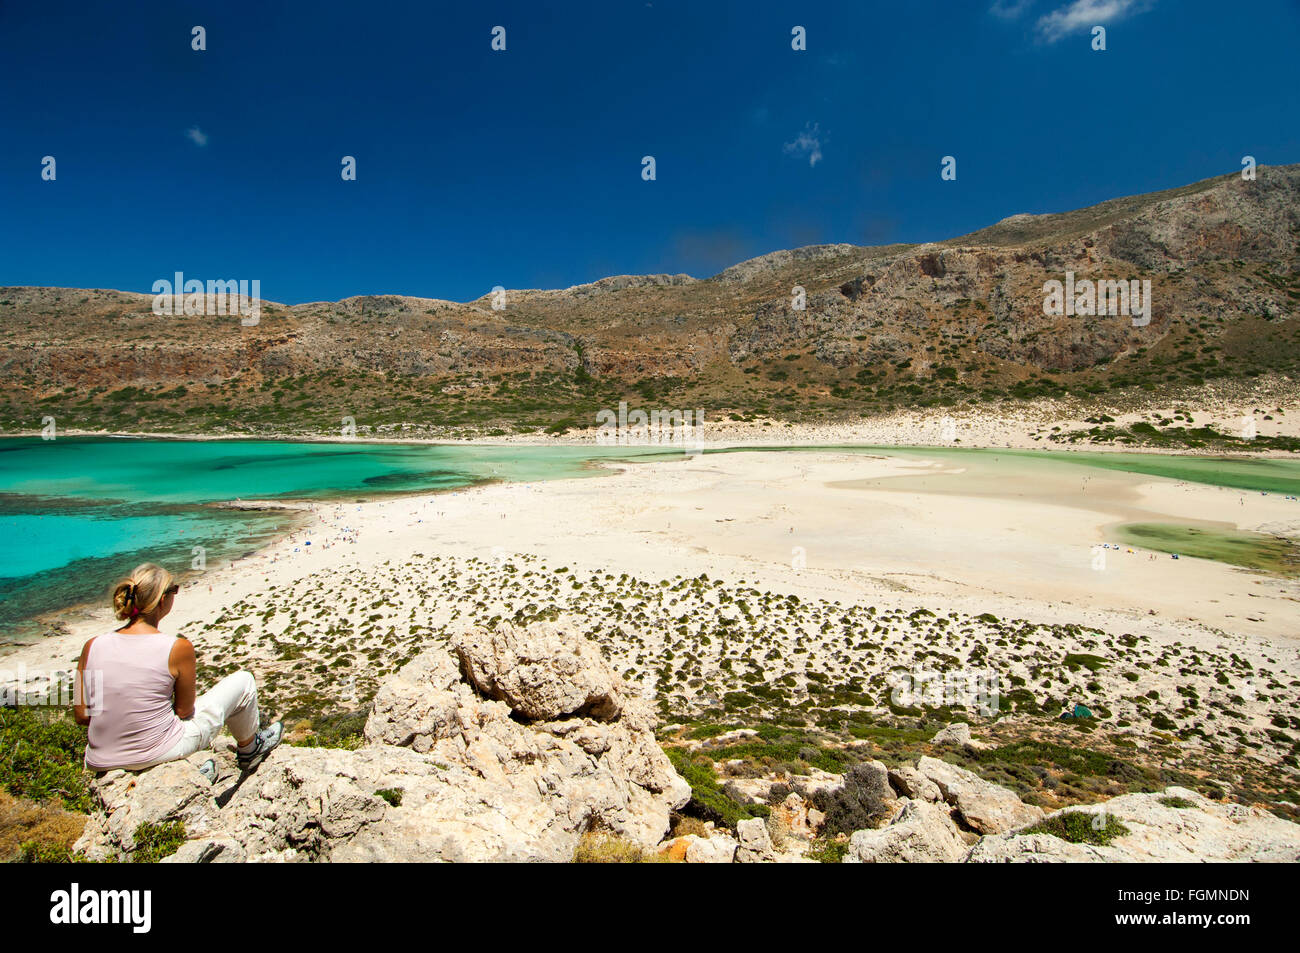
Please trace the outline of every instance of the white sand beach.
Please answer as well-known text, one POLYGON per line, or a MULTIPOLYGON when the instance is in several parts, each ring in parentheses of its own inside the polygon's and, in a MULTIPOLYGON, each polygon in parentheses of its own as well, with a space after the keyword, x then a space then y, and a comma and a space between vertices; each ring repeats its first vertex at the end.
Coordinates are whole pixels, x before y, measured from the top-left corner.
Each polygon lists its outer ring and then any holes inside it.
MULTIPOLYGON (((1300 505, 1279 497, 1095 469, 1037 472, 1014 485, 936 460, 821 451, 793 453, 746 451, 609 467, 616 472, 603 478, 485 486, 453 492, 356 503, 310 503, 312 526, 232 565, 214 566, 189 578, 168 626, 177 632, 219 617, 233 604, 260 592, 285 590, 293 581, 335 570, 363 592, 378 567, 406 562, 415 554, 491 560, 522 553, 582 572, 625 573, 649 581, 702 573, 731 582, 742 580, 763 590, 855 604, 926 606, 1182 639, 1186 643, 1272 644, 1294 664, 1300 653, 1295 626, 1300 584, 1214 562, 1117 548, 1105 550, 1105 569, 1092 568, 1107 526, 1126 519, 1218 521, 1243 528, 1300 531, 1300 505)), ((14 649, 5 661, 37 668, 68 662, 84 639, 112 624, 107 610, 76 620, 69 634, 14 649)), ((351 599, 346 589, 330 597, 351 599)))

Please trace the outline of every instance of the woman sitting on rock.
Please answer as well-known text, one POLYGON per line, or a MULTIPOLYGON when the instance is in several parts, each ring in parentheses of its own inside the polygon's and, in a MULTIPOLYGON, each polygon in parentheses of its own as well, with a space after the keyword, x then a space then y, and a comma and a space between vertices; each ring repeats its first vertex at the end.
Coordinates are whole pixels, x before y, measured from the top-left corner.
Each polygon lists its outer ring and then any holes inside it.
MULTIPOLYGON (((138 770, 185 757, 210 746, 221 726, 226 724, 237 742, 237 763, 243 771, 251 771, 280 743, 283 731, 280 721, 260 732, 256 685, 252 674, 242 671, 229 675, 196 700, 196 656, 190 641, 161 633, 157 626, 171 610, 179 587, 165 568, 145 563, 114 588, 112 602, 115 616, 127 625, 85 642, 79 662, 74 712, 77 723, 89 726, 85 763, 93 771, 138 770)), ((200 770, 215 781, 216 765, 211 759, 200 770)))

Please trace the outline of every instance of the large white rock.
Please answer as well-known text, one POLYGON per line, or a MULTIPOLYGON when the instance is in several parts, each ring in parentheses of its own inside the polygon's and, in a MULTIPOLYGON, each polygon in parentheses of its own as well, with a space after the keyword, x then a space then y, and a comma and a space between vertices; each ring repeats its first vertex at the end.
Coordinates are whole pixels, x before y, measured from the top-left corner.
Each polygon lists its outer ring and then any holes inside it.
POLYGON ((940 730, 931 740, 931 744, 940 745, 947 744, 961 746, 968 745, 972 741, 969 723, 953 723, 940 730))
POLYGON ((1235 803, 1218 803, 1188 789, 1172 786, 1161 793, 1128 794, 1097 804, 1066 809, 1099 817, 1099 826, 1107 815, 1125 826, 1130 832, 1116 837, 1105 845, 1073 844, 1052 835, 1012 831, 981 839, 971 850, 967 858, 970 862, 1300 862, 1300 826, 1266 812, 1235 803), (1191 802, 1189 807, 1172 807, 1172 803, 1191 802))
POLYGON ((775 852, 765 820, 761 818, 749 818, 737 822, 736 829, 739 842, 735 857, 736 863, 748 863, 771 862, 775 860, 775 852))
POLYGON ((935 783, 920 773, 915 767, 906 765, 889 769, 888 778, 891 785, 899 794, 910 799, 934 802, 943 800, 942 794, 935 783))
POLYGON ((365 729, 366 746, 355 751, 281 746, 252 774, 240 780, 229 749, 218 754, 221 775, 212 786, 196 771, 207 752, 138 773, 110 772, 92 786, 97 807, 78 846, 95 858, 122 857, 134 849, 133 834, 141 822, 183 820, 189 837, 205 844, 181 849, 180 859, 204 860, 243 855, 249 860, 403 861, 438 860, 570 860, 583 833, 595 828, 619 834, 647 848, 657 845, 668 828, 670 811, 685 804, 691 793, 654 740, 651 715, 644 702, 625 693, 621 681, 576 630, 546 623, 519 629, 504 624, 491 634, 479 629, 420 655, 381 686, 365 729), (375 792, 400 788, 401 804, 393 807, 375 792))
POLYGON ((539 623, 521 632, 507 622, 494 629, 476 628, 460 636, 452 646, 468 681, 483 697, 504 701, 517 716, 540 721, 586 715, 603 722, 615 720, 622 711, 624 696, 622 679, 607 666, 595 645, 583 638, 565 638, 553 624, 539 623))
POLYGON ((734 861, 738 846, 737 840, 728 834, 719 832, 707 838, 694 838, 687 847, 685 857, 686 863, 730 863, 734 861))
POLYGON ((884 828, 861 830, 852 834, 844 863, 916 863, 957 862, 965 857, 968 847, 946 809, 929 802, 907 800, 901 813, 895 821, 884 828))
POLYGON ((972 738, 970 726, 966 723, 958 722, 949 725, 942 729, 932 738, 931 743, 935 745, 947 745, 961 747, 973 751, 983 750, 988 748, 987 744, 977 741, 972 738))
POLYGON ((963 821, 979 834, 996 834, 1031 823, 1043 817, 1043 811, 1036 806, 1024 804, 1014 792, 979 777, 970 771, 934 758, 924 756, 918 760, 917 770, 937 786, 946 802, 956 807, 963 821))

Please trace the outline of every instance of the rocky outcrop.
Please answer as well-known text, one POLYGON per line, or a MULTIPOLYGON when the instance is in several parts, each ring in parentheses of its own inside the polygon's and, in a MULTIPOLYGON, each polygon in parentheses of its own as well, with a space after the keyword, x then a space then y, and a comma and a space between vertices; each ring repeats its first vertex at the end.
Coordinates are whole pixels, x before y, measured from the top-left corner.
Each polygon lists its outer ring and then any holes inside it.
MULTIPOLYGON (((648 712, 592 648, 566 625, 537 624, 523 629, 504 624, 493 630, 475 629, 420 655, 381 686, 365 729, 366 746, 353 750, 282 746, 250 776, 237 773, 231 747, 216 753, 220 773, 214 785, 197 771, 208 751, 142 772, 110 771, 91 785, 97 807, 75 849, 94 860, 130 859, 141 825, 182 821, 188 839, 167 862, 364 861, 569 861, 584 833, 601 830, 676 860, 697 863, 807 862, 806 846, 825 819, 799 792, 788 792, 770 817, 740 820, 734 834, 711 827, 662 843, 672 811, 686 804, 691 793, 654 740, 648 712)), ((1156 794, 1131 794, 1046 815, 1008 790, 955 765, 923 756, 916 765, 887 768, 878 761, 857 764, 828 800, 839 817, 863 817, 872 827, 851 833, 845 863, 1300 861, 1300 826, 1244 805, 1216 802, 1177 786, 1156 794), (1090 819, 1088 830, 1062 818, 1081 812, 1090 819)))
POLYGON ((844 863, 921 863, 944 862, 999 863, 1111 862, 1300 862, 1300 826, 1261 810, 1234 803, 1215 802, 1191 790, 1175 786, 1158 793, 1127 794, 1096 804, 1072 807, 1045 816, 1040 809, 1020 803, 1012 792, 980 779, 962 768, 924 757, 915 769, 891 769, 890 776, 901 796, 902 810, 883 827, 856 831, 850 837, 844 863), (932 781, 945 798, 937 803, 909 798, 908 792, 918 790, 917 776, 932 781), (999 826, 1018 816, 1024 819, 1014 827, 981 836, 968 828, 999 826), (1081 813, 1088 818, 1086 825, 1062 823, 1062 819, 1081 813))
POLYGON ((931 743, 937 746, 951 746, 963 748, 970 751, 986 750, 989 746, 985 743, 973 739, 969 723, 954 723, 940 730, 932 739, 931 743))
POLYGON ((507 625, 495 630, 480 629, 469 632, 453 646, 467 681, 483 697, 506 702, 515 714, 531 720, 542 721, 585 715, 599 722, 610 722, 621 715, 623 694, 621 679, 604 664, 596 647, 584 639, 562 641, 544 638, 520 639, 514 629, 507 625))
POLYGON ((936 785, 947 803, 954 807, 960 819, 975 832, 981 834, 996 834, 1034 822, 1043 816, 1043 811, 1036 806, 1024 804, 1015 793, 1006 788, 983 779, 969 770, 929 757, 921 757, 917 765, 917 771, 936 785))
POLYGON ((816 837, 825 819, 825 814, 796 792, 790 792, 783 801, 772 808, 772 816, 795 836, 805 838, 816 837))
POLYGON ((736 828, 738 840, 738 847, 735 854, 735 863, 752 863, 771 862, 775 860, 776 854, 766 823, 762 818, 751 818, 737 822, 736 828))
POLYGON ((503 623, 494 631, 474 630, 421 654, 381 686, 365 729, 366 746, 356 750, 281 747, 254 773, 240 778, 229 750, 218 754, 220 776, 211 786, 196 769, 208 753, 140 772, 111 771, 92 786, 98 807, 77 847, 93 858, 124 857, 134 850, 134 833, 143 822, 183 821, 189 840, 175 860, 464 861, 569 861, 584 832, 602 829, 648 848, 657 845, 667 830, 671 811, 687 802, 691 793, 654 740, 648 707, 630 694, 594 648, 567 626, 539 623, 522 630, 503 623))
POLYGON ((1073 843, 1050 834, 1012 831, 981 839, 969 852, 968 862, 1295 862, 1300 861, 1300 826, 1261 810, 1234 803, 1218 803, 1186 788, 1170 787, 1161 793, 1126 794, 1098 804, 1072 808, 1046 816, 1043 825, 1071 811, 1088 815, 1099 829, 1117 823, 1128 830, 1104 844, 1073 843))
POLYGON ((885 828, 856 831, 851 837, 844 863, 908 863, 953 862, 961 860, 969 849, 952 820, 947 809, 928 802, 906 800, 899 816, 885 828))
POLYGON ((936 784, 912 766, 901 766, 901 767, 889 769, 888 778, 891 785, 901 796, 916 800, 935 802, 943 800, 943 795, 936 784))
POLYGON ((739 844, 735 838, 724 832, 720 832, 708 837, 693 837, 685 852, 684 860, 688 863, 730 863, 734 862, 739 844))

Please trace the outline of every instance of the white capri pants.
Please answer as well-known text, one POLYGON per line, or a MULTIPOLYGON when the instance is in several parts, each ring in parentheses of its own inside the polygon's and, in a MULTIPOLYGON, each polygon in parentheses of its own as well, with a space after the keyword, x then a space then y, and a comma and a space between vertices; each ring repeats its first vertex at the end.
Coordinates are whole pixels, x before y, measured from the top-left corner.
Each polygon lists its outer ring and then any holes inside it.
POLYGON ((181 759, 210 746, 224 723, 237 740, 252 737, 259 728, 256 681, 251 673, 240 671, 225 677, 211 689, 197 698, 193 717, 183 722, 184 732, 173 748, 153 763, 158 764, 181 759))

